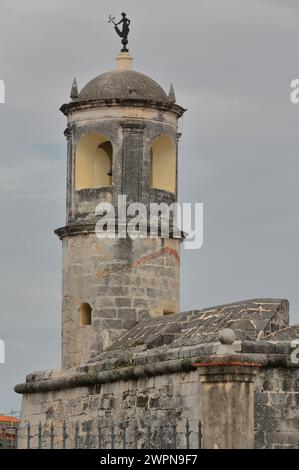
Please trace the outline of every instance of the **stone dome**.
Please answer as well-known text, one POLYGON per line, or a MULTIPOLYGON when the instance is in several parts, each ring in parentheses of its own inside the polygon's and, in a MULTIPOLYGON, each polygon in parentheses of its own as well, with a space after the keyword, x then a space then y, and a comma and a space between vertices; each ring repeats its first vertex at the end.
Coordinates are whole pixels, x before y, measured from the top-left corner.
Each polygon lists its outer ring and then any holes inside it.
POLYGON ((169 103, 169 100, 167 95, 159 84, 144 74, 131 70, 114 70, 100 75, 89 82, 81 91, 78 97, 78 101, 83 101, 115 99, 138 99, 169 103))

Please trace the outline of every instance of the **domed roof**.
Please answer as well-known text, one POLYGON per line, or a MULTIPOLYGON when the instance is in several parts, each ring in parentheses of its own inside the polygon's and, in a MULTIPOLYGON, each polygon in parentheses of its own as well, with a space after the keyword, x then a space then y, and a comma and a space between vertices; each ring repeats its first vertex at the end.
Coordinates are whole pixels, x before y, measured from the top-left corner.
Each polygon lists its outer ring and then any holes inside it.
POLYGON ((89 82, 80 92, 78 98, 79 101, 85 101, 107 99, 140 99, 161 102, 170 102, 166 94, 159 84, 144 74, 131 70, 114 70, 100 75, 89 82))

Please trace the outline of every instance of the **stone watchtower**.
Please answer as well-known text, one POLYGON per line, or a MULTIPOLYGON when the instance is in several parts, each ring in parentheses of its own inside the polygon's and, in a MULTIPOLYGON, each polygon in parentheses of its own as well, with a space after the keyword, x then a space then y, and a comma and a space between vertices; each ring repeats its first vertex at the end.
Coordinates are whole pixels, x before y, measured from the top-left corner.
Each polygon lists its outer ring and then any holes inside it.
MULTIPOLYGON (((299 437, 298 411, 299 395, 299 375, 298 360, 299 326, 289 326, 288 302, 281 299, 256 299, 186 312, 179 311, 179 267, 181 234, 171 219, 169 234, 165 233, 165 219, 160 218, 161 230, 150 236, 135 238, 123 231, 137 219, 134 211, 127 213, 129 203, 143 203, 140 224, 145 220, 151 203, 163 203, 167 207, 177 199, 177 162, 178 120, 186 110, 175 104, 173 86, 167 96, 158 84, 146 76, 132 70, 132 59, 126 50, 118 56, 116 70, 99 76, 87 84, 79 94, 75 80, 71 92, 71 102, 61 107, 68 120, 66 135, 68 143, 67 212, 66 225, 56 231, 63 244, 62 361, 63 368, 35 372, 26 376, 26 382, 15 386, 15 391, 23 395, 18 441, 18 448, 42 448, 163 449, 196 448, 221 449, 298 447, 299 437), (112 217, 99 212, 100 202, 117 214, 115 235, 110 229, 105 235, 103 219, 109 223, 112 217), (123 197, 127 198, 123 216, 120 212, 123 197)), ((125 48, 127 39, 122 30, 122 42, 125 48)))
POLYGON ((172 85, 168 96, 154 80, 132 69, 132 57, 126 52, 121 52, 116 59, 116 70, 100 75, 88 83, 79 94, 75 79, 71 91, 71 102, 62 106, 61 110, 67 117, 66 135, 68 144, 67 171, 67 209, 66 226, 55 231, 62 241, 63 253, 62 344, 62 367, 78 366, 92 355, 104 350, 123 333, 141 319, 179 312, 179 283, 180 239, 160 236, 133 240, 128 237, 99 239, 95 233, 97 205, 101 202, 110 202, 117 210, 118 196, 127 195, 127 204, 140 201, 148 207, 153 202, 170 204, 177 200, 177 163, 178 120, 186 110, 176 104, 172 85))

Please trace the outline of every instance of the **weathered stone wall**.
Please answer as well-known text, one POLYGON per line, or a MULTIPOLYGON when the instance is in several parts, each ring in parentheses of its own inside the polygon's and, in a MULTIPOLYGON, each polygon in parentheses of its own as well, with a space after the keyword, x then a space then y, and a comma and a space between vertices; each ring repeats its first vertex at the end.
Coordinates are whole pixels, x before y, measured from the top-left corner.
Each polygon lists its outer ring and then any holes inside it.
POLYGON ((43 435, 43 447, 50 448, 50 432, 51 422, 55 421, 55 447, 62 447, 62 423, 66 421, 69 437, 68 446, 73 447, 76 421, 80 423, 80 438, 82 443, 86 438, 86 428, 91 425, 91 447, 97 447, 98 426, 100 422, 103 438, 103 447, 110 448, 110 441, 111 425, 115 424, 115 448, 121 448, 122 444, 121 425, 128 421, 129 426, 127 432, 127 448, 134 447, 134 427, 138 426, 138 448, 145 447, 147 442, 147 428, 150 423, 152 438, 152 447, 159 447, 160 431, 160 425, 165 426, 163 435, 165 445, 171 445, 173 434, 172 426, 175 419, 177 426, 177 447, 186 447, 186 421, 188 417, 192 432, 190 436, 190 446, 194 448, 198 447, 198 422, 201 418, 200 409, 200 385, 197 371, 191 371, 140 379, 136 381, 130 380, 52 392, 24 395, 22 403, 22 427, 20 431, 20 448, 26 447, 26 424, 28 420, 31 424, 31 447, 38 447, 38 425, 40 420, 46 427, 49 436, 43 435))
POLYGON ((299 448, 299 379, 298 368, 269 368, 261 370, 256 381, 255 404, 255 448, 299 448))
MULTIPOLYGON (((120 381, 42 393, 24 394, 22 402, 22 427, 20 431, 20 447, 26 447, 26 423, 31 422, 32 448, 37 446, 38 425, 40 420, 47 431, 48 436, 43 435, 43 447, 49 447, 51 422, 55 422, 55 447, 62 447, 62 425, 66 421, 69 437, 68 446, 72 448, 76 422, 80 423, 80 437, 82 444, 85 440, 87 426, 91 426, 92 446, 97 446, 98 426, 101 426, 103 447, 110 448, 111 426, 115 424, 115 448, 122 446, 121 428, 124 423, 128 423, 127 439, 128 447, 133 447, 135 426, 138 426, 138 447, 145 447, 147 442, 147 427, 150 423, 153 439, 152 446, 159 446, 159 425, 164 425, 165 446, 172 444, 172 423, 176 420, 178 436, 177 446, 185 447, 186 418, 190 423, 191 434, 190 439, 191 447, 196 448, 198 444, 198 421, 202 419, 203 385, 199 382, 199 371, 181 372, 141 378, 137 380, 120 381)), ((299 386, 298 369, 274 368, 260 369, 255 385, 254 402, 255 424, 255 448, 299 448, 299 386)), ((211 403, 213 413, 226 416, 228 410, 223 410, 223 402, 211 403)), ((244 405, 241 400, 238 404, 240 414, 244 405)), ((232 403, 231 415, 233 416, 236 409, 232 403)), ((203 422, 203 435, 206 429, 203 422)))
POLYGON ((74 203, 75 207, 76 217, 78 221, 94 217, 97 205, 101 203, 112 203, 112 187, 100 187, 102 188, 82 189, 75 192, 75 199, 74 203))
POLYGON ((163 315, 163 311, 172 312, 179 312, 179 259, 180 239, 105 239, 99 240, 94 233, 85 233, 63 238, 63 289, 62 312, 62 361, 63 367, 67 367, 80 364, 88 359, 92 353, 96 354, 110 345, 124 332, 135 325, 137 321, 154 316, 163 315), (86 326, 80 326, 80 307, 81 303, 89 303, 92 308, 92 325, 86 326))

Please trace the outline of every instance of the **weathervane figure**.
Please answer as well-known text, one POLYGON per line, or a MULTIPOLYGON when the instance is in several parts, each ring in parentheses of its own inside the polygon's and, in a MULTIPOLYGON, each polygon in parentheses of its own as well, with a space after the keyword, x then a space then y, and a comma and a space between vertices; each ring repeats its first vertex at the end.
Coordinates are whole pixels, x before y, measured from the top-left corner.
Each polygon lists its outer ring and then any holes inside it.
POLYGON ((122 12, 122 19, 117 23, 115 23, 115 17, 112 17, 112 15, 109 15, 109 19, 108 23, 112 22, 114 24, 115 30, 117 33, 122 39, 123 49, 122 47, 121 52, 128 52, 127 46, 128 42, 128 37, 130 30, 129 25, 130 27, 131 21, 126 17, 126 13, 122 12), (121 24, 122 22, 122 30, 117 26, 121 24))

